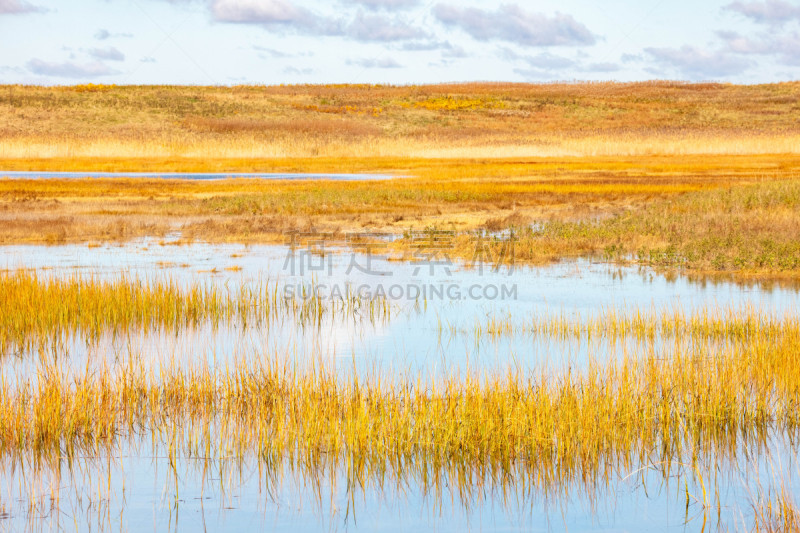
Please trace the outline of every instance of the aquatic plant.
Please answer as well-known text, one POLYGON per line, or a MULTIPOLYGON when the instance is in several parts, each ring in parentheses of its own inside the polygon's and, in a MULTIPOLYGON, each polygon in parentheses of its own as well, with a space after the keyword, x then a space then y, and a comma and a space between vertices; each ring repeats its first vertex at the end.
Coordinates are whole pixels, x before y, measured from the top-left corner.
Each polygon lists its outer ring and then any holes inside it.
POLYGON ((77 335, 88 342, 105 333, 116 335, 125 332, 145 333, 157 329, 175 331, 202 324, 218 325, 235 323, 243 326, 266 327, 278 320, 290 320, 299 328, 318 326, 325 320, 359 319, 374 322, 385 320, 391 316, 392 306, 385 297, 363 297, 348 290, 337 297, 323 297, 312 283, 301 292, 286 293, 278 280, 239 284, 230 289, 198 281, 183 283, 171 278, 143 280, 122 274, 111 279, 73 274, 62 277, 23 270, 0 272, 0 354, 58 348, 65 338, 77 335))

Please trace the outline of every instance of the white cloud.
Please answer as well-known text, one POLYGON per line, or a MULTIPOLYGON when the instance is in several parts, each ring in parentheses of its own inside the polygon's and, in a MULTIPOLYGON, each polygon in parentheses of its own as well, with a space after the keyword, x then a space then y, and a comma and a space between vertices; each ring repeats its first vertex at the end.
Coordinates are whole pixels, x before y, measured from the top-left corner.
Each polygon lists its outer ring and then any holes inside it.
POLYGON ((611 62, 594 62, 584 66, 580 68, 583 72, 592 73, 607 73, 616 72, 622 69, 618 64, 611 62))
POLYGON ((520 68, 516 68, 514 72, 526 78, 533 79, 551 79, 555 76, 563 79, 581 73, 609 73, 621 70, 620 65, 612 62, 596 62, 585 64, 578 59, 573 59, 545 52, 535 55, 528 55, 520 54, 509 48, 499 48, 499 56, 507 60, 524 62, 527 66, 520 68))
POLYGON ((395 41, 415 39, 427 37, 426 33, 418 28, 396 18, 392 19, 381 15, 373 15, 358 13, 352 23, 348 26, 347 34, 354 39, 367 42, 372 41, 395 41))
POLYGON ((645 52, 651 57, 660 68, 649 68, 650 72, 662 78, 669 77, 668 71, 678 72, 682 76, 694 80, 707 80, 730 76, 741 73, 751 65, 750 61, 722 51, 708 51, 692 46, 685 45, 679 48, 646 48, 645 52))
POLYGON ((550 17, 544 14, 527 12, 514 4, 501 5, 495 12, 476 8, 464 8, 449 4, 438 4, 434 9, 434 14, 444 26, 460 28, 474 38, 481 41, 497 40, 510 42, 529 47, 590 45, 595 43, 596 38, 588 28, 574 19, 571 15, 557 13, 550 17))
POLYGON ((382 69, 387 69, 402 68, 402 65, 392 58, 378 58, 376 59, 369 59, 349 60, 348 64, 371 69, 375 68, 382 69))
POLYGON ((307 29, 314 29, 321 25, 323 21, 307 9, 283 0, 213 0, 211 4, 211 12, 215 20, 225 22, 266 25, 267 26, 281 25, 307 29))
POLYGON ((452 46, 449 42, 443 41, 427 40, 429 41, 419 41, 403 43, 400 47, 401 50, 406 51, 432 51, 452 47, 452 46))
POLYGON ((305 76, 310 75, 314 73, 314 69, 310 68, 299 68, 291 66, 288 66, 283 69, 284 74, 298 75, 305 76))
POLYGON ((576 64, 574 60, 548 53, 543 53, 535 56, 528 56, 521 58, 529 65, 536 68, 548 70, 557 69, 561 69, 571 67, 576 64))
POLYGON ((644 59, 642 56, 637 54, 623 53, 620 58, 622 63, 633 63, 640 62, 644 59))
POLYGON ((94 38, 98 40, 106 40, 110 38, 114 38, 121 37, 130 38, 134 36, 130 33, 115 33, 113 34, 106 29, 101 28, 94 34, 94 38))
POLYGON ((20 15, 24 13, 39 13, 45 11, 43 7, 36 6, 24 0, 0 0, 0 15, 20 15))
POLYGON ((301 34, 315 36, 339 36, 362 42, 384 42, 408 40, 429 37, 426 32, 398 17, 391 17, 381 14, 364 13, 359 11, 350 22, 340 17, 327 17, 316 14, 305 8, 282 0, 213 0, 211 6, 212 17, 219 22, 259 25, 269 28, 281 28, 301 34))
POLYGON ((111 46, 104 48, 96 48, 89 50, 89 54, 93 57, 100 60, 124 61, 125 55, 117 49, 111 46))
POLYGON ((37 12, 44 12, 43 8, 34 5, 24 0, 0 0, 0 15, 5 14, 21 14, 37 12))
POLYGON ((38 59, 32 59, 25 64, 28 70, 35 74, 46 76, 66 78, 91 78, 105 76, 120 73, 99 61, 85 64, 81 64, 70 62, 49 62, 38 59))
POLYGON ((784 34, 764 33, 755 38, 741 35, 735 32, 724 31, 717 34, 725 41, 727 50, 736 54, 774 56, 779 63, 786 65, 800 65, 800 36, 796 33, 784 34))
POLYGON ((261 46, 257 45, 253 45, 252 48, 258 52, 259 57, 265 58, 268 56, 274 59, 281 59, 293 57, 293 55, 289 53, 279 50, 271 48, 261 46))
POLYGON ((737 1, 727 5, 725 9, 736 12, 758 23, 774 25, 781 25, 793 19, 800 20, 800 5, 795 4, 782 0, 766 0, 764 1, 737 1))
POLYGON ((419 5, 419 0, 346 0, 348 3, 357 4, 372 10, 396 10, 407 9, 419 5))

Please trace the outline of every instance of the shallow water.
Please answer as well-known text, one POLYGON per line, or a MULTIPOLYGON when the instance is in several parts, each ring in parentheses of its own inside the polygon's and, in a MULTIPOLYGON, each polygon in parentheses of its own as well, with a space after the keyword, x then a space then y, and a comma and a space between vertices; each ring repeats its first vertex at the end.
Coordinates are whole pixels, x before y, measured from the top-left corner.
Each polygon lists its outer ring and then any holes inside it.
MULTIPOLYGON (((279 285, 283 293, 297 296, 312 285, 320 296, 331 299, 348 291, 368 297, 385 296, 393 309, 389 318, 372 319, 368 316, 326 317, 315 327, 299 327, 291 320, 243 328, 236 324, 178 332, 153 333, 115 339, 111 334, 100 341, 98 352, 115 353, 130 345, 138 352, 157 354, 152 361, 158 361, 168 352, 170 358, 187 361, 205 359, 220 361, 285 352, 306 354, 313 349, 316 356, 365 369, 380 367, 392 371, 427 375, 471 371, 480 372, 512 363, 525 371, 545 366, 584 365, 589 355, 602 359, 602 353, 619 352, 626 344, 589 343, 587 339, 552 339, 523 333, 495 336, 486 335, 485 330, 490 321, 503 320, 520 327, 537 318, 556 317, 579 320, 607 310, 652 310, 753 309, 767 314, 796 316, 800 295, 796 289, 737 285, 729 282, 696 282, 680 277, 669 278, 644 269, 580 261, 533 268, 523 267, 478 270, 443 260, 438 264, 400 262, 338 250, 321 257, 277 245, 196 244, 179 246, 147 240, 119 246, 5 246, 0 268, 27 268, 58 276, 75 274, 113 279, 122 273, 133 278, 171 278, 187 284, 194 282, 207 283, 228 289, 239 286, 279 285)), ((80 368, 86 348, 75 342, 69 357, 80 368)), ((21 359, 11 363, 18 374, 21 359)))
POLYGON ((33 171, 0 171, 0 178, 43 179, 105 178, 135 178, 158 179, 209 180, 218 180, 244 178, 275 180, 322 180, 345 181, 384 180, 395 178, 391 175, 376 174, 306 173, 203 173, 181 172, 55 172, 33 171))
POLYGON ((560 310, 575 311, 614 307, 741 305, 748 304, 775 309, 795 310, 800 299, 798 288, 708 280, 697 281, 681 276, 668 276, 634 266, 615 266, 600 262, 581 260, 536 267, 468 268, 444 256, 436 261, 401 262, 388 260, 384 257, 333 249, 323 258, 301 249, 294 252, 282 245, 190 244, 177 245, 177 235, 174 240, 145 239, 125 244, 47 246, 21 245, 0 247, 0 267, 11 270, 19 268, 41 269, 58 273, 77 272, 111 277, 123 273, 145 277, 166 276, 187 280, 206 280, 224 284, 279 279, 288 283, 308 284, 312 281, 332 287, 365 286, 373 292, 379 285, 388 290, 396 285, 405 290, 394 301, 414 302, 422 296, 408 290, 409 283, 426 289, 429 303, 451 304, 456 311, 497 309, 528 312, 560 310), (516 297, 501 298, 481 292, 486 286, 504 287, 517 287, 516 297), (457 293, 447 294, 453 285, 463 289, 457 293), (444 296, 432 290, 444 285, 444 296), (476 285, 479 289, 473 296, 468 289, 476 285))
MULTIPOLYGON (((491 337, 475 330, 495 318, 523 325, 534 316, 588 317, 603 310, 751 308, 774 316, 797 316, 800 292, 793 288, 689 280, 679 276, 668 277, 645 269, 579 261, 534 268, 471 269, 448 260, 401 262, 339 250, 320 255, 275 245, 198 244, 178 245, 146 239, 122 245, 84 246, 8 246, 0 250, 0 269, 35 269, 43 275, 65 276, 76 273, 114 280, 121 274, 136 278, 172 278, 187 284, 200 281, 225 288, 274 282, 297 296, 301 286, 315 286, 324 298, 349 290, 371 296, 384 294, 392 306, 391 316, 375 319, 366 316, 328 317, 313 327, 300 327, 289 319, 253 325, 228 324, 126 335, 107 334, 89 345, 79 335, 66 341, 59 363, 80 370, 96 364, 134 357, 155 369, 166 360, 188 369, 202 360, 218 367, 235 360, 259 360, 283 355, 301 363, 317 358, 334 363, 344 375, 379 370, 390 375, 430 376, 501 371, 510 366, 525 372, 586 367, 587 362, 645 350, 656 340, 624 339, 550 338, 522 333, 491 337)), ((204 475, 196 459, 180 458, 172 471, 166 444, 138 440, 106 456, 78 461, 78 471, 58 481, 62 512, 28 511, 25 504, 32 491, 20 487, 20 471, 5 465, 3 501, 9 514, 9 523, 25 529, 26 522, 49 530, 56 520, 69 529, 196 530, 222 531, 232 529, 392 531, 420 530, 541 531, 568 528, 574 531, 699 530, 717 525, 716 508, 711 511, 696 500, 702 486, 691 468, 678 469, 666 479, 646 463, 615 472, 608 486, 596 491, 579 484, 558 487, 549 496, 532 487, 508 486, 506 494, 476 480, 461 483, 447 477, 433 497, 419 477, 385 477, 383 487, 375 481, 359 487, 347 486, 340 463, 313 475, 282 465, 271 474, 284 481, 270 488, 255 461, 222 466, 215 462, 204 475), (686 490, 692 493, 687 512, 686 490)), ((730 461, 721 472, 710 459, 702 479, 717 478, 722 529, 744 530, 750 522, 750 503, 759 481, 773 485, 776 470, 785 487, 799 487, 794 445, 775 434, 757 450, 745 449, 754 459, 730 461)), ((33 354, 20 354, 0 362, 0 371, 7 383, 36 371, 40 360, 33 354)), ((51 485, 44 482, 37 488, 44 497, 51 485)))
POLYGON ((365 472, 358 483, 353 484, 343 463, 331 463, 311 471, 291 461, 266 467, 253 459, 210 461, 195 457, 177 457, 173 464, 167 443, 152 443, 146 440, 130 444, 108 457, 83 458, 69 467, 66 461, 35 470, 29 466, 2 464, 3 482, 0 492, 6 514, 0 526, 18 524, 20 529, 95 531, 99 530, 154 531, 228 531, 232 530, 309 531, 546 531, 561 530, 608 532, 631 531, 746 531, 754 516, 747 503, 762 487, 779 484, 790 490, 800 486, 800 472, 792 444, 774 435, 751 460, 741 456, 696 466, 674 465, 665 476, 651 465, 635 465, 594 486, 575 479, 555 488, 513 485, 513 469, 504 484, 502 475, 442 469, 438 482, 411 468, 402 473, 365 472), (52 495, 59 499, 59 512, 53 508, 52 495), (703 490, 716 491, 705 501, 703 490))

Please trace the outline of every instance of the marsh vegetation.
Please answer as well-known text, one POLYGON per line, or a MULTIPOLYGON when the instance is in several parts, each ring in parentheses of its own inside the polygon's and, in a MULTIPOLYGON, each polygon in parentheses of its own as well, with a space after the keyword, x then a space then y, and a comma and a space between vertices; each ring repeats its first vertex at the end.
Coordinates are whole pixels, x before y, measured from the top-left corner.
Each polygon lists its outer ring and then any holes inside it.
POLYGON ((209 181, 128 178, 0 179, 0 473, 0 520, 16 528, 101 530, 258 528, 354 530, 620 527, 638 530, 655 522, 690 529, 797 531, 798 439, 800 428, 800 299, 800 206, 797 83, 755 86, 651 83, 646 84, 222 87, 0 87, 0 158, 3 170, 379 173, 394 179, 365 181, 228 179, 209 181), (468 289, 512 285, 513 300, 467 297, 468 289), (386 287, 431 287, 460 288, 393 299, 386 287), (286 266, 298 256, 316 266, 299 272, 286 266))

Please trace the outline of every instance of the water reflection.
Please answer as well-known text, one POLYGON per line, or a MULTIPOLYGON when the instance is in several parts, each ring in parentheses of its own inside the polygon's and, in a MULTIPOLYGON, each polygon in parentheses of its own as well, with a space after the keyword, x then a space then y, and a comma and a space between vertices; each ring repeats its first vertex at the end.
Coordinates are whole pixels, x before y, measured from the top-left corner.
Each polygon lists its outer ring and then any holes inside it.
MULTIPOLYGON (((275 434, 253 426, 261 419, 231 411, 154 410, 160 416, 135 418, 112 434, 91 439, 76 448, 15 449, 8 438, 2 457, 2 519, 24 529, 228 530, 233 528, 291 530, 535 530, 748 529, 766 502, 798 486, 796 426, 766 420, 746 426, 727 425, 678 428, 676 441, 631 439, 628 448, 610 444, 593 456, 538 453, 482 453, 451 447, 428 447, 411 454, 385 453, 390 444, 369 441, 358 455, 322 446, 277 447, 275 434)), ((796 286, 735 284, 722 280, 702 281, 630 267, 615 267, 583 261, 546 267, 481 273, 459 265, 447 272, 374 258, 376 268, 392 272, 391 285, 438 284, 462 287, 510 284, 517 287, 515 299, 468 298, 389 299, 390 312, 327 312, 304 323, 294 306, 258 320, 239 314, 229 320, 89 333, 80 329, 65 332, 52 344, 15 350, 0 361, 6 403, 11 406, 17 386, 62 381, 72 387, 79 378, 134 368, 151 379, 230 368, 253 369, 278 362, 302 376, 322 367, 333 369, 343 384, 357 376, 386 379, 383 390, 392 391, 392 379, 401 377, 424 388, 446 379, 493 378, 509 372, 547 382, 587 376, 610 362, 693 353, 692 365, 743 359, 748 349, 787 350, 798 336, 796 286), (678 310, 687 320, 681 323, 663 311, 678 310), (691 321, 692 312, 710 320, 691 321)), ((291 274, 286 271, 286 249, 279 246, 206 245, 174 246, 146 240, 121 246, 6 247, 3 257, 7 269, 29 268, 48 276, 90 275, 113 281, 122 273, 137 279, 171 278, 185 288, 198 281, 230 292, 274 282, 278 287, 316 284, 379 287, 386 279, 351 270, 347 252, 328 255, 330 270, 291 274)), ((306 423, 323 423, 311 414, 306 423)), ((592 442, 589 435, 575 442, 592 442)))

